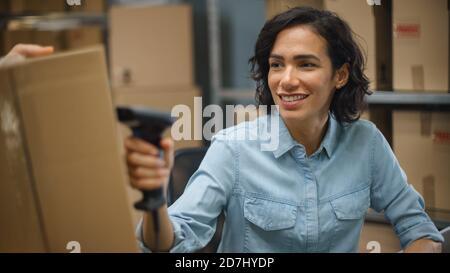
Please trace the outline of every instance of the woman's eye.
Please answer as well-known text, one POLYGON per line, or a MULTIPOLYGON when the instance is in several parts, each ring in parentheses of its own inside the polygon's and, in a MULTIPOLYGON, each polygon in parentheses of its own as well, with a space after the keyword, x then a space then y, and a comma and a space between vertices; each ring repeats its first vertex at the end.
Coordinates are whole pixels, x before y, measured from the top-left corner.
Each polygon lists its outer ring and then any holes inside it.
POLYGON ((279 63, 271 63, 270 66, 272 68, 277 68, 281 67, 281 64, 279 63))
POLYGON ((304 63, 299 66, 301 67, 306 67, 307 68, 316 67, 316 65, 312 63, 304 63))

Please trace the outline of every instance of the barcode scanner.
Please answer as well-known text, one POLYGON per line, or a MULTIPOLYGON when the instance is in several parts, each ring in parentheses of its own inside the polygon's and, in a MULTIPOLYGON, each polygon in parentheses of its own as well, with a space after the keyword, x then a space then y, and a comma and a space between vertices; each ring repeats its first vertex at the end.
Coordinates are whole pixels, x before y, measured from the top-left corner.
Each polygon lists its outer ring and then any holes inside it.
MULTIPOLYGON (((169 113, 155 111, 148 108, 138 107, 118 107, 117 110, 118 117, 120 122, 128 126, 132 131, 134 137, 139 138, 158 147, 161 150, 160 142, 164 131, 173 124, 174 120, 169 113)), ((143 190, 143 198, 134 205, 136 209, 144 211, 151 211, 157 209, 166 203, 162 188, 152 190, 143 190)))
MULTIPOLYGON (((119 121, 129 127, 132 131, 134 137, 139 138, 158 147, 161 157, 161 151, 160 140, 161 142, 163 132, 175 122, 174 118, 172 118, 170 114, 163 112, 159 112, 148 108, 140 107, 117 107, 117 113, 119 121)), ((156 248, 158 248, 158 242, 159 224, 158 209, 167 202, 166 201, 163 188, 159 188, 154 190, 142 190, 143 195, 143 199, 134 204, 134 207, 139 210, 152 213, 154 225, 156 248)))

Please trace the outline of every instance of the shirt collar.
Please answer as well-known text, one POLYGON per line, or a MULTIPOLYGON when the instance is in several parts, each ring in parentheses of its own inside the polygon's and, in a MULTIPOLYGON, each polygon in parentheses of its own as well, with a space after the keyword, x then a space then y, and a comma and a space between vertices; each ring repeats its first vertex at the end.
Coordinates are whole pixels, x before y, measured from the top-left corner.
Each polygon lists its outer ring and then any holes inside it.
MULTIPOLYGON (((297 141, 293 139, 283 120, 279 114, 277 111, 272 118, 278 118, 279 130, 279 144, 277 148, 273 152, 275 157, 279 158, 294 147, 300 145, 297 141)), ((338 141, 337 142, 339 128, 339 124, 332 114, 329 114, 328 125, 327 131, 318 150, 317 149, 316 153, 320 153, 324 149, 325 149, 327 156, 331 157, 333 153, 336 148, 338 141)))
POLYGON ((339 124, 335 118, 332 114, 329 114, 328 125, 327 131, 325 136, 322 141, 321 145, 318 150, 319 151, 320 151, 324 148, 329 158, 331 157, 336 148, 338 142, 339 130, 339 124))

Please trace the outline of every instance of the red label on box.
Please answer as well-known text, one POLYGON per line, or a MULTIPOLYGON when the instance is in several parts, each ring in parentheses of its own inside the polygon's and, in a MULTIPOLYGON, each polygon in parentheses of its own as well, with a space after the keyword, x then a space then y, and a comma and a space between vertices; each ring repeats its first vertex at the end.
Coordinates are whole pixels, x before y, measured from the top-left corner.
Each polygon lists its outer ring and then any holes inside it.
POLYGON ((433 141, 434 143, 445 144, 450 144, 450 132, 442 131, 435 131, 433 134, 433 141))
POLYGON ((414 23, 396 23, 398 24, 394 24, 394 36, 397 38, 420 38, 420 24, 414 23))

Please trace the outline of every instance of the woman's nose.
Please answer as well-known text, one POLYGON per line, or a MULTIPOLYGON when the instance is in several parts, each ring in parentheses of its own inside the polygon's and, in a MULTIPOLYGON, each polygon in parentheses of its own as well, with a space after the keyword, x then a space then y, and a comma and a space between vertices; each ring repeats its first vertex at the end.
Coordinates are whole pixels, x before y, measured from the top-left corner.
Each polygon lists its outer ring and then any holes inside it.
POLYGON ((299 79, 298 79, 294 70, 295 69, 289 68, 285 70, 282 78, 280 82, 282 88, 287 91, 294 90, 299 86, 299 79))

